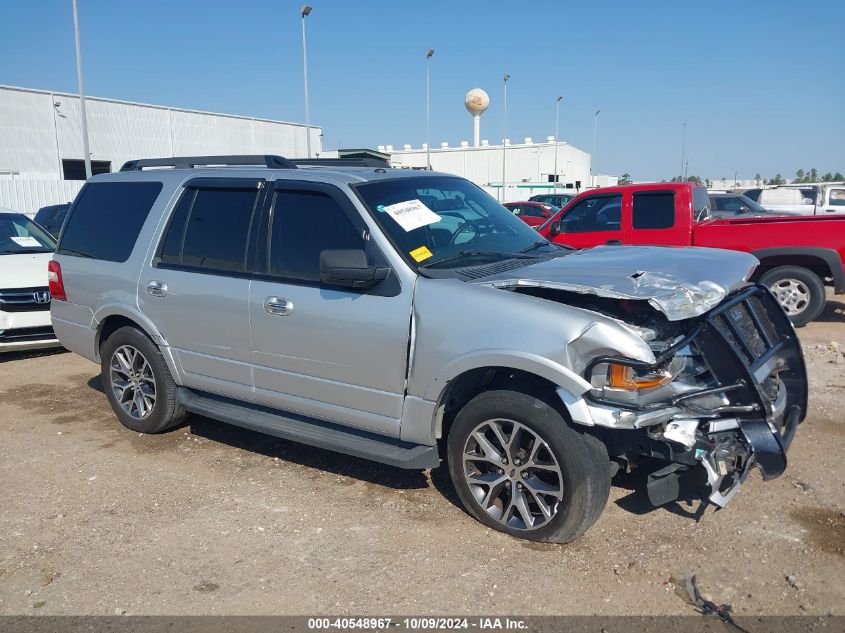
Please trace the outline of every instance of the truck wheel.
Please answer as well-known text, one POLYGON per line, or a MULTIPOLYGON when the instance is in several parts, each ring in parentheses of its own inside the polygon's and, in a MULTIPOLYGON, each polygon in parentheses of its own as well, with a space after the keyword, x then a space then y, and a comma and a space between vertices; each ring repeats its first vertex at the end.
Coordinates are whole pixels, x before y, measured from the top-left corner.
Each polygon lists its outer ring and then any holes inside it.
POLYGON ((601 513, 608 497, 610 483, 608 455, 599 441, 591 437, 587 439, 568 425, 559 412, 540 397, 509 390, 496 390, 482 393, 465 405, 457 415, 448 435, 447 448, 450 476, 464 507, 468 513, 489 527, 522 538, 538 541, 565 543, 580 537, 595 521, 601 513))
POLYGON ((772 292, 792 322, 797 327, 802 326, 815 319, 820 315, 825 306, 826 301, 825 288, 821 279, 814 273, 808 269, 798 266, 781 266, 768 271, 760 277, 760 283, 770 288, 772 292))
POLYGON ((103 344, 101 350, 101 379, 108 399, 117 417, 122 424, 133 431, 150 434, 163 432, 181 423, 187 415, 177 401, 177 389, 160 350, 146 335, 135 328, 126 326, 118 329, 103 344))

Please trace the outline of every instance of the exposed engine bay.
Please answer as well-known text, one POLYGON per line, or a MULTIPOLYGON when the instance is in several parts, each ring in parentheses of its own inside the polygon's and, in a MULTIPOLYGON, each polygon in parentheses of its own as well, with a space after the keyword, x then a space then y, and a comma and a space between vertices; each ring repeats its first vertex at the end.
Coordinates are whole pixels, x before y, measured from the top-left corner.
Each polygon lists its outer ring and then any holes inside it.
POLYGON ((801 349, 790 322, 766 288, 752 285, 732 293, 727 299, 701 316, 685 320, 670 320, 646 300, 619 299, 541 287, 514 287, 512 291, 562 303, 609 317, 639 335, 654 353, 654 363, 608 354, 592 358, 583 368, 583 377, 593 386, 585 396, 584 414, 579 416, 576 407, 569 406, 574 422, 586 425, 606 444, 610 455, 626 470, 655 458, 666 464, 649 477, 648 490, 651 501, 657 506, 678 498, 682 480, 705 483, 709 501, 721 507, 728 503, 756 464, 766 480, 780 475, 786 467, 785 454, 795 430, 807 411, 806 373, 801 349))

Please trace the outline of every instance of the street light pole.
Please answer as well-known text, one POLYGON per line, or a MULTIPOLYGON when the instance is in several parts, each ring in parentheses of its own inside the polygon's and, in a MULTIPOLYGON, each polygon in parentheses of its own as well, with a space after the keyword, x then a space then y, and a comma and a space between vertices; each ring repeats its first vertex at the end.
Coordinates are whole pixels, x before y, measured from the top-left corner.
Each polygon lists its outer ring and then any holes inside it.
POLYGON ((593 151, 591 156, 590 169, 590 184, 592 187, 595 183, 594 169, 595 169, 596 160, 595 160, 597 148, 596 142, 597 136, 597 120, 601 110, 597 110, 594 114, 594 123, 593 146, 593 151))
POLYGON ((507 128, 507 83, 510 78, 510 74, 505 74, 503 78, 504 93, 503 108, 503 130, 502 147, 503 151, 502 156, 502 175, 501 198, 501 202, 505 201, 506 162, 506 150, 507 128))
POLYGON ((431 171, 430 152, 430 80, 430 61, 435 51, 434 49, 429 49, 426 54, 426 135, 426 153, 427 169, 431 171))
POLYGON ((685 121, 682 125, 682 149, 681 172, 681 176, 685 178, 686 174, 685 173, 685 136, 687 124, 685 121))
POLYGON ((556 194, 558 187, 559 176, 558 173, 558 151, 559 141, 558 137, 559 127, 559 105, 564 96, 558 96, 556 99, 556 111, 555 134, 554 141, 555 139, 554 164, 554 191, 556 194))
POLYGON ((303 5, 301 12, 302 39, 303 53, 304 93, 307 154, 307 159, 312 157, 311 147, 310 126, 309 99, 308 74, 307 57, 306 32, 305 19, 312 11, 312 7, 307 5, 303 5))
POLYGON ((83 149, 86 179, 91 178, 92 174, 86 110, 84 91, 83 76, 79 26, 77 4, 77 0, 73 0, 73 11, 77 68, 82 128, 83 149))

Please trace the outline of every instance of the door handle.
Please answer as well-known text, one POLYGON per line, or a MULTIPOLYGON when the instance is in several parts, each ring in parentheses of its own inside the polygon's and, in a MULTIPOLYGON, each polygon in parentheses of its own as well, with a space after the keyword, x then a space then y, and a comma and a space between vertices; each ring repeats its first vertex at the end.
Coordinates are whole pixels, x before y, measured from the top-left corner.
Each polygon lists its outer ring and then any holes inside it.
POLYGON ((264 304, 264 308, 265 312, 274 315, 286 316, 292 314, 294 305, 292 301, 280 297, 270 296, 265 299, 264 304))
POLYGON ((162 297, 166 296, 167 292, 167 285, 160 281, 154 280, 148 282, 146 286, 146 291, 149 295, 157 297, 162 297))
POLYGON ((611 239, 606 241, 606 245, 621 245, 623 244, 622 240, 615 239, 611 239))

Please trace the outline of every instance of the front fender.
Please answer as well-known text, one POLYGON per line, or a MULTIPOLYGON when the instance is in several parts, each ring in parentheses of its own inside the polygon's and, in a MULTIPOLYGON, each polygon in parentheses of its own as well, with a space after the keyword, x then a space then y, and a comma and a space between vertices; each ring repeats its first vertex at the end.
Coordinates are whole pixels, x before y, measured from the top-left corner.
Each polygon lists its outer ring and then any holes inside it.
POLYGON ((534 354, 504 349, 486 349, 465 354, 454 359, 441 369, 429 383, 423 396, 426 400, 437 402, 443 390, 449 382, 466 371, 486 367, 504 367, 527 372, 544 378, 575 396, 582 394, 590 389, 590 384, 584 379, 568 368, 547 358, 534 354))

